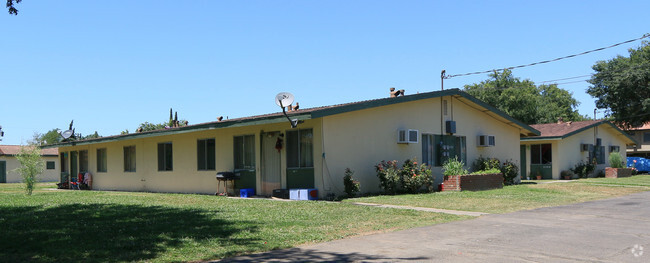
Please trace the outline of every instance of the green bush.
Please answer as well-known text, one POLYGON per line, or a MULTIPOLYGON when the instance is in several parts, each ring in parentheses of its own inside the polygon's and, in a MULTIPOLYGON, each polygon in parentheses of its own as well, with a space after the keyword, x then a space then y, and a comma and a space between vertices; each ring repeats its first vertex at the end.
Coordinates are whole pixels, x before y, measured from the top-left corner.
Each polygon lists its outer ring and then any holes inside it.
POLYGON ((386 161, 382 160, 380 163, 375 166, 375 170, 380 181, 380 186, 386 193, 391 194, 395 194, 398 190, 400 186, 400 177, 398 169, 396 160, 390 161, 386 161))
POLYGON ((581 161, 574 166, 574 168, 570 169, 573 173, 577 175, 581 178, 588 178, 589 174, 593 172, 595 168, 595 167, 594 163, 581 161))
POLYGON ((484 170, 476 171, 471 173, 472 175, 479 174, 496 174, 501 173, 501 170, 497 168, 493 168, 488 170, 484 170))
POLYGON ((444 163, 442 167, 442 171, 444 176, 459 175, 465 175, 469 173, 464 167, 465 164, 461 161, 458 160, 457 157, 452 158, 454 159, 449 159, 444 163))
POLYGON ((475 160, 472 164, 472 171, 484 171, 494 169, 500 169, 500 162, 498 159, 494 158, 486 158, 482 156, 481 156, 475 160))
POLYGON ((504 182, 505 185, 511 185, 515 184, 515 179, 519 173, 519 168, 515 163, 510 160, 506 160, 503 164, 500 169, 502 174, 503 174, 504 182))
POLYGON ((433 180, 430 169, 427 165, 423 164, 418 165, 417 161, 406 160, 401 168, 398 168, 397 161, 382 161, 374 167, 380 180, 380 186, 384 192, 389 194, 404 193, 418 193, 424 186, 427 191, 432 191, 433 180))
POLYGON ((609 155, 609 159, 610 167, 615 168, 624 168, 626 167, 626 163, 623 159, 622 155, 618 152, 611 152, 609 155))
POLYGON ((345 170, 345 174, 344 178, 343 178, 345 191, 348 197, 355 197, 356 195, 360 190, 360 184, 359 182, 354 180, 352 176, 353 176, 354 172, 351 169, 347 168, 345 170))

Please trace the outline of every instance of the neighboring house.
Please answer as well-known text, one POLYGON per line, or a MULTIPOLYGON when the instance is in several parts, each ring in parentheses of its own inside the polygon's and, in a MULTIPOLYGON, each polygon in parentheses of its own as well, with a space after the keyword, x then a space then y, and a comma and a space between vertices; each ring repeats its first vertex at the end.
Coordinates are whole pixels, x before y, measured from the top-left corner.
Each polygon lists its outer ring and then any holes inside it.
POLYGON ((401 164, 404 160, 415 158, 419 161, 432 165, 436 183, 442 182, 441 165, 446 159, 455 156, 470 164, 479 156, 492 157, 519 162, 519 136, 539 135, 539 132, 500 111, 457 89, 448 90, 291 111, 288 116, 305 122, 294 129, 282 113, 278 113, 220 121, 167 129, 62 143, 51 147, 59 147, 62 174, 93 173, 93 189, 111 190, 200 193, 213 194, 217 189, 216 172, 238 170, 242 178, 236 182, 236 188, 255 188, 258 195, 271 195, 274 189, 317 188, 320 196, 343 193, 343 176, 346 168, 352 169, 356 180, 360 181, 362 192, 374 192, 380 189, 374 166, 382 160, 398 160, 401 164))
MULTIPOLYGON (((22 177, 15 169, 20 168, 20 163, 16 157, 19 153, 22 146, 16 145, 0 145, 0 183, 18 183, 22 182, 22 177)), ((58 149, 54 148, 50 148, 41 150, 43 160, 45 161, 45 165, 43 173, 37 176, 40 182, 53 182, 59 180, 59 168, 58 149)))
POLYGON ((539 173, 543 179, 559 179, 561 171, 570 169, 580 162, 597 162, 596 173, 609 165, 608 156, 610 152, 620 152, 624 158, 626 153, 622 149, 629 145, 635 145, 636 141, 626 133, 610 122, 604 120, 565 122, 560 121, 556 123, 530 125, 540 131, 541 135, 521 138, 521 171, 532 179, 539 173))
POLYGON ((640 127, 634 128, 627 130, 628 134, 638 142, 638 145, 627 146, 627 157, 637 157, 650 158, 650 122, 649 122, 640 127))

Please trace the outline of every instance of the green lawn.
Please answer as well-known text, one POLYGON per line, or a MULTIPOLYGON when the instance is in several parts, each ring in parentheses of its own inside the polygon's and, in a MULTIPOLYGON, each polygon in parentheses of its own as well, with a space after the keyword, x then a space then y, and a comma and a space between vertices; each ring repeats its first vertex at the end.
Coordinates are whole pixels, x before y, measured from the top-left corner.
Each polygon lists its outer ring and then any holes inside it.
POLYGON ((639 175, 634 177, 613 179, 605 178, 582 179, 569 182, 545 184, 524 184, 512 186, 507 186, 502 189, 483 191, 442 192, 425 194, 386 196, 378 196, 348 199, 343 202, 359 202, 423 207, 481 212, 494 213, 504 213, 522 210, 561 205, 613 197, 650 190, 650 175, 639 175))
POLYGON ((136 261, 158 262, 211 260, 247 253, 292 247, 303 244, 327 241, 357 235, 402 229, 464 219, 468 217, 414 211, 357 206, 343 203, 303 201, 295 202, 264 200, 247 200, 201 195, 54 190, 54 184, 39 184, 33 196, 26 196, 18 184, 0 184, 0 262, 113 262, 136 261))

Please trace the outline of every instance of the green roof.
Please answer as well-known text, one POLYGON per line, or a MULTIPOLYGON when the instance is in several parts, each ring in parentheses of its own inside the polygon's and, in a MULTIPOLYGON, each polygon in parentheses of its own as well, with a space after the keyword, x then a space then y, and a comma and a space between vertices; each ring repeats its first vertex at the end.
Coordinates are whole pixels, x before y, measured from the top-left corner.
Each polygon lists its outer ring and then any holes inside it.
MULTIPOLYGON (((450 89, 448 90, 438 91, 401 96, 393 98, 385 98, 335 105, 303 109, 286 113, 293 119, 304 120, 320 118, 332 115, 395 104, 439 97, 448 96, 453 96, 463 101, 476 105, 478 110, 502 119, 504 123, 518 127, 526 131, 526 135, 539 135, 540 132, 490 105, 458 89, 450 89)), ((212 122, 154 131, 111 136, 92 139, 66 142, 45 146, 50 147, 70 146, 99 143, 122 140, 159 136, 199 131, 204 130, 265 124, 287 122, 286 118, 282 112, 268 114, 213 122, 212 122)))

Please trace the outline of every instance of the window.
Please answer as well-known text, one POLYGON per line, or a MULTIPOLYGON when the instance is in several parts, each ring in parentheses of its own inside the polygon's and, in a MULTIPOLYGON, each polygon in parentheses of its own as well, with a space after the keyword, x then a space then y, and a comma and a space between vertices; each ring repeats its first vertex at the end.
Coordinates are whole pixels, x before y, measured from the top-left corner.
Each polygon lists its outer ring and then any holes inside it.
POLYGON ((127 172, 135 172, 136 170, 136 150, 135 146, 125 146, 124 149, 124 171, 127 172))
POLYGON ((47 161, 46 164, 46 169, 51 170, 55 169, 55 162, 53 161, 47 161))
POLYGON ((86 150, 82 150, 84 151, 79 151, 79 172, 82 173, 88 172, 88 151, 86 150))
POLYGON ((286 144, 287 148, 287 168, 309 168, 313 167, 313 129, 302 129, 300 130, 287 131, 287 140, 286 144))
POLYGON ((443 135, 423 134, 422 139, 423 148, 422 149, 422 161, 427 164, 434 166, 441 166, 449 159, 457 158, 458 160, 467 164, 466 141, 466 137, 464 136, 443 135))
POLYGON ((643 136, 643 140, 644 144, 646 142, 650 142, 650 132, 644 132, 643 136))
POLYGON ((550 164, 552 161, 552 157, 551 144, 537 144, 535 145, 531 145, 531 164, 550 164))
POLYGON ((101 149, 97 149, 97 172, 107 172, 107 153, 106 148, 99 148, 101 149))
POLYGON ((235 169, 255 169, 255 139, 254 135, 246 135, 244 136, 234 136, 234 153, 235 169))
POLYGON ((158 146, 158 171, 172 171, 173 169, 172 142, 168 142, 164 143, 159 143, 158 146))
POLYGON ((197 164, 198 170, 215 170, 216 168, 215 144, 215 139, 204 139, 197 141, 197 164))

